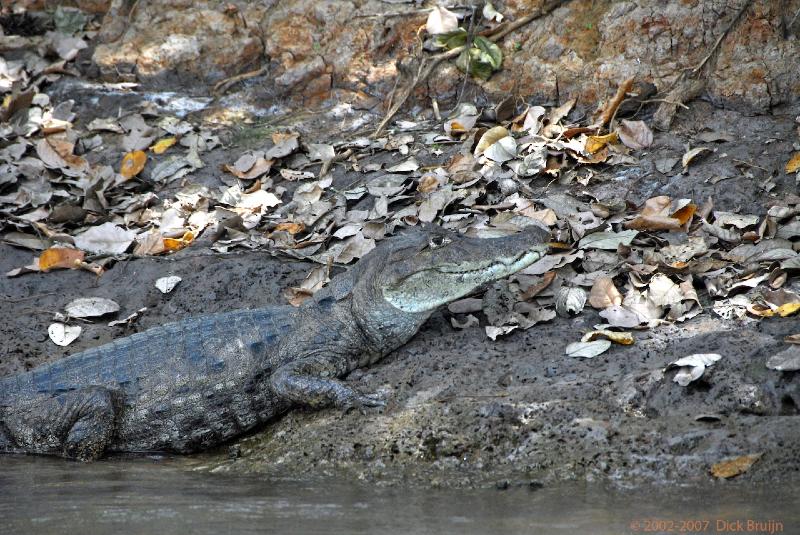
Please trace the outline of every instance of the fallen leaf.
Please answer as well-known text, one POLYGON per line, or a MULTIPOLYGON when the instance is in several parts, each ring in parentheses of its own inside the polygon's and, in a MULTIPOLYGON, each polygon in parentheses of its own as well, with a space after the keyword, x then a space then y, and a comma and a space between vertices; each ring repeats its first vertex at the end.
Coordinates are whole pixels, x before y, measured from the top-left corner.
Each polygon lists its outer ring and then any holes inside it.
POLYGON ((120 173, 125 179, 129 179, 139 174, 143 169, 147 160, 147 154, 141 150, 135 150, 124 155, 120 169, 120 173))
POLYGON ((194 234, 190 231, 186 231, 181 238, 163 238, 163 246, 166 251, 171 251, 173 252, 182 249, 191 244, 194 239, 194 234))
POLYGON ((711 467, 710 472, 713 476, 722 479, 726 479, 734 477, 746 472, 761 458, 762 453, 745 455, 725 460, 715 464, 711 467))
POLYGON ((126 251, 138 233, 136 231, 124 229, 110 222, 106 222, 98 226, 91 227, 86 231, 74 237, 74 243, 78 248, 89 252, 103 254, 120 254, 126 251))
POLYGON ((796 152, 790 159, 787 163, 785 167, 785 171, 789 174, 797 172, 800 168, 800 152, 796 152))
POLYGON ((52 342, 62 347, 68 345, 78 338, 82 330, 81 326, 69 326, 62 323, 53 323, 48 328, 48 335, 52 342))
POLYGON ((766 365, 767 368, 780 371, 796 371, 800 370, 800 346, 793 345, 768 358, 766 365))
POLYGON ((605 352, 611 347, 612 343, 610 340, 596 340, 598 341, 582 342, 576 342, 569 344, 566 348, 565 352, 567 356, 581 358, 593 358, 605 352))
POLYGON ((181 277, 175 276, 168 276, 166 277, 161 277, 155 281, 155 287, 163 294, 168 294, 182 281, 181 277))
POLYGON ((576 287, 575 288, 561 287, 556 297, 556 312, 562 316, 567 316, 571 313, 576 314, 580 313, 584 308, 587 298, 587 294, 582 288, 576 287))
POLYGON ((144 307, 124 318, 111 321, 106 325, 110 327, 118 325, 129 324, 134 320, 140 316, 140 314, 147 310, 147 307, 144 307))
POLYGON ((623 345, 632 345, 635 341, 631 332, 619 332, 607 330, 596 330, 588 332, 581 338, 581 342, 588 342, 596 340, 602 336, 615 343, 623 345))
POLYGON ((619 232, 597 232, 585 236, 580 240, 578 245, 580 249, 594 249, 617 250, 620 245, 626 246, 630 246, 633 239, 639 232, 635 230, 628 230, 619 232))
POLYGON ((38 266, 41 271, 46 272, 52 269, 73 269, 80 268, 85 256, 84 252, 80 250, 60 247, 52 247, 42 252, 38 260, 38 266))
POLYGON ((97 297, 79 298, 72 301, 65 306, 65 310, 68 315, 72 317, 78 318, 97 317, 112 313, 118 312, 120 308, 119 304, 110 299, 97 297))
POLYGON ((588 136, 585 146, 585 149, 588 153, 593 154, 601 150, 609 144, 616 144, 619 140, 619 136, 615 131, 609 134, 600 136, 596 135, 588 136))
POLYGON ((517 144, 514 138, 510 136, 507 136, 500 139, 495 143, 490 146, 483 151, 483 155, 487 158, 498 163, 506 162, 516 157, 517 153, 517 144))
POLYGON ((281 232, 283 231, 293 235, 297 234, 305 230, 305 226, 303 223, 295 222, 283 222, 276 225, 274 232, 281 232))
POLYGON ((612 278, 608 277, 599 277, 593 284, 590 292, 589 301, 590 305, 596 309, 604 309, 616 305, 621 305, 624 298, 615 286, 612 278))
POLYGON ((499 336, 507 334, 518 328, 518 325, 510 325, 508 326, 497 327, 495 326, 486 326, 485 331, 486 335, 493 341, 499 336))
POLYGON ((483 152, 487 149, 502 139, 510 136, 508 130, 502 126, 495 126, 484 133, 481 137, 474 151, 474 155, 477 156, 484 153, 483 152))
POLYGON ((711 151, 711 149, 707 147, 697 147, 687 151, 682 157, 682 164, 684 171, 688 169, 689 164, 697 158, 700 154, 704 154, 711 151))
POLYGON ((150 147, 150 150, 156 154, 161 154, 163 153, 177 142, 177 138, 173 137, 168 137, 160 140, 150 147))
POLYGON ((684 387, 702 376, 706 368, 722 358, 720 354, 693 354, 671 362, 665 369, 665 371, 674 368, 679 368, 673 380, 675 382, 684 387))
POLYGON ((458 27, 458 19, 456 14, 444 7, 437 6, 432 9, 428 16, 426 24, 426 32, 431 35, 445 34, 455 31, 458 27))
POLYGON ((643 121, 636 121, 622 120, 617 128, 617 132, 622 143, 626 146, 634 150, 640 150, 650 146, 653 141, 653 133, 643 121))
POLYGON ((395 165, 387 169, 388 172, 393 173, 398 173, 411 172, 415 171, 419 169, 419 165, 417 161, 413 156, 405 161, 395 165))

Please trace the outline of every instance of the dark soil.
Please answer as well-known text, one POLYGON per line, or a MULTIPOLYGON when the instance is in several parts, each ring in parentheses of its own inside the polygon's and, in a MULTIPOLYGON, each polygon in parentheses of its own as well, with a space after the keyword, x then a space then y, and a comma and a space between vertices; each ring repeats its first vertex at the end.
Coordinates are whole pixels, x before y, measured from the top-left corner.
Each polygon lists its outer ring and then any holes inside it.
MULTIPOLYGON (((767 370, 765 360, 783 346, 783 337, 800 331, 797 319, 724 321, 707 308, 692 321, 637 332, 634 346, 615 348, 592 360, 566 358, 563 348, 602 320, 589 308, 576 318, 561 319, 491 342, 480 328, 452 329, 446 311, 437 313, 411 342, 370 369, 354 372, 347 380, 362 391, 383 391, 390 401, 385 410, 365 414, 296 410, 260 432, 218 452, 196 457, 198 466, 221 471, 307 476, 345 473, 354 477, 393 483, 454 486, 522 484, 561 479, 607 479, 624 484, 709 480, 709 466, 729 456, 763 452, 763 457, 739 480, 766 482, 800 477, 800 396, 798 375, 767 370), (687 354, 713 352, 724 355, 700 380, 685 388, 672 382, 672 372, 661 373, 666 364, 687 354)), ((12 374, 149 327, 190 316, 234 309, 286 303, 281 290, 299 283, 312 266, 259 251, 221 255, 199 243, 166 258, 134 258, 117 263, 100 278, 83 271, 61 271, 0 279, 0 375, 12 374), (68 348, 55 347, 46 335, 52 314, 77 297, 106 296, 121 304, 120 318, 147 306, 140 319, 128 327, 107 327, 105 322, 85 323, 83 334, 68 348), (153 285, 156 278, 176 274, 184 279, 173 293, 163 296, 153 285)), ((752 118, 696 101, 688 112, 681 112, 671 132, 659 134, 639 167, 615 167, 599 173, 589 186, 539 186, 543 195, 565 189, 574 194, 586 189, 601 198, 622 197, 636 204, 659 193, 702 201, 710 195, 718 209, 762 214, 776 197, 797 194, 794 179, 782 170, 796 137, 795 110, 752 118), (667 156, 680 158, 687 146, 710 145, 717 150, 682 173, 679 162, 667 176, 656 171, 654 161, 667 156), (733 141, 699 143, 694 137, 705 129, 733 133, 733 141), (768 178, 777 184, 771 193, 762 188, 768 178), (729 177, 714 184, 710 178, 729 177)), ((210 163, 195 180, 220 186, 216 162, 233 162, 243 148, 229 145, 203 158, 210 163)), ((0 243, 0 272, 28 264, 33 253, 0 243)), ((326 131, 318 120, 307 125, 322 140, 326 131)), ((116 107, 105 103, 102 115, 114 115, 116 107)), ((337 167, 337 180, 348 179, 337 167)))

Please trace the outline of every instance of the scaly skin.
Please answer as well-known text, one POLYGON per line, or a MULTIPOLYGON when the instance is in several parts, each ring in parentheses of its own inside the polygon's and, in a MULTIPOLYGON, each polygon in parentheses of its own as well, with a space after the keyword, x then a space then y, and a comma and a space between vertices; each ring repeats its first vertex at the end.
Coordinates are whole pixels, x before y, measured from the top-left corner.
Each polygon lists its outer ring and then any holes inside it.
POLYGON ((371 364, 408 341, 438 306, 467 294, 482 284, 520 270, 544 255, 545 232, 534 228, 508 238, 478 240, 432 228, 388 239, 300 307, 278 306, 210 315, 167 324, 85 351, 22 374, 0 379, 0 452, 51 454, 83 460, 96 459, 106 452, 144 452, 165 451, 188 453, 219 445, 270 420, 296 406, 352 408, 383 405, 377 396, 359 394, 338 380, 355 368, 371 364))

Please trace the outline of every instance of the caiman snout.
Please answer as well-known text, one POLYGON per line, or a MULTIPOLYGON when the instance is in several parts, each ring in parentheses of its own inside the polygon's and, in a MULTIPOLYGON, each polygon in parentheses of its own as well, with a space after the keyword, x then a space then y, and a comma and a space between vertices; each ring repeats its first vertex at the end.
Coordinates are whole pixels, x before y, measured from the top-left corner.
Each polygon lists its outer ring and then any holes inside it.
POLYGON ((441 305, 462 297, 472 292, 482 285, 510 275, 539 260, 546 253, 548 232, 537 227, 528 227, 520 233, 506 237, 486 239, 474 238, 438 229, 428 229, 409 239, 417 243, 417 248, 409 247, 403 250, 403 258, 393 258, 385 267, 386 271, 382 287, 384 299, 398 309, 412 313, 430 311, 441 305))

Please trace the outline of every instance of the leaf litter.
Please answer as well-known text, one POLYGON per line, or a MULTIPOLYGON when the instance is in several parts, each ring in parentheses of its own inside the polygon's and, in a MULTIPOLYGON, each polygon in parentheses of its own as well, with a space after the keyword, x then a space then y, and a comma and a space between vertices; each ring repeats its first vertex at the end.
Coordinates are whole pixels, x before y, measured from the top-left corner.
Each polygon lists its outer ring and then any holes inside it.
MULTIPOLYGON (((35 81, 44 68, 34 62, 8 72, 16 87, 3 104, 3 114, 14 115, 13 127, 3 130, 4 145, 0 150, 0 210, 9 215, 0 221, 4 241, 43 252, 29 265, 12 270, 8 275, 81 268, 101 275, 118 257, 174 254, 201 241, 219 254, 238 249, 261 249, 319 264, 299 287, 287 289, 285 298, 296 306, 327 284, 332 266, 352 263, 402 228, 430 222, 472 236, 490 237, 510 234, 530 225, 545 225, 553 238, 548 256, 488 291, 477 307, 450 309, 452 324, 461 327, 482 323, 491 339, 563 315, 581 313, 587 301, 608 324, 594 334, 572 353, 592 353, 612 340, 627 344, 627 330, 689 319, 708 310, 726 318, 793 316, 800 310, 798 301, 766 293, 792 284, 800 267, 796 241, 800 234, 800 202, 795 198, 776 203, 767 214, 745 214, 708 210, 703 199, 652 197, 637 208, 621 201, 557 194, 536 196, 533 185, 551 183, 585 185, 595 179, 592 167, 636 165, 639 151, 649 149, 654 137, 646 121, 614 118, 631 80, 623 81, 617 95, 602 107, 596 119, 571 120, 574 99, 555 107, 531 106, 505 113, 466 102, 438 122, 416 122, 410 130, 369 138, 312 140, 290 130, 276 130, 266 145, 236 155, 223 165, 226 188, 215 189, 192 183, 193 173, 205 166, 204 155, 221 144, 216 127, 139 110, 82 124, 69 101, 54 104, 35 81), (325 176, 332 165, 345 165, 356 179, 344 187, 325 176), (444 154, 439 147, 454 147, 447 160, 431 166, 425 152, 444 154), (113 162, 105 163, 93 155, 116 150, 113 162), (170 194, 162 192, 163 185, 179 183, 170 194), (383 153, 391 164, 373 162, 383 153)), ((427 29, 441 47, 454 48, 465 38, 456 13, 436 7, 428 18, 427 29)), ((502 55, 492 42, 477 39, 459 62, 480 78, 501 67, 502 55)), ((65 37, 50 36, 52 46, 66 62, 87 43, 82 28, 65 37)), ((716 149, 703 145, 688 149, 680 160, 685 172, 716 149)), ((680 159, 664 158, 655 163, 660 173, 672 170, 680 159)), ((503 16, 487 3, 485 18, 499 23, 503 16)), ((797 154, 788 158, 786 173, 798 171, 797 154)), ((720 136, 697 136, 699 143, 714 143, 720 136)), ((688 366, 689 378, 699 366, 688 366)))

